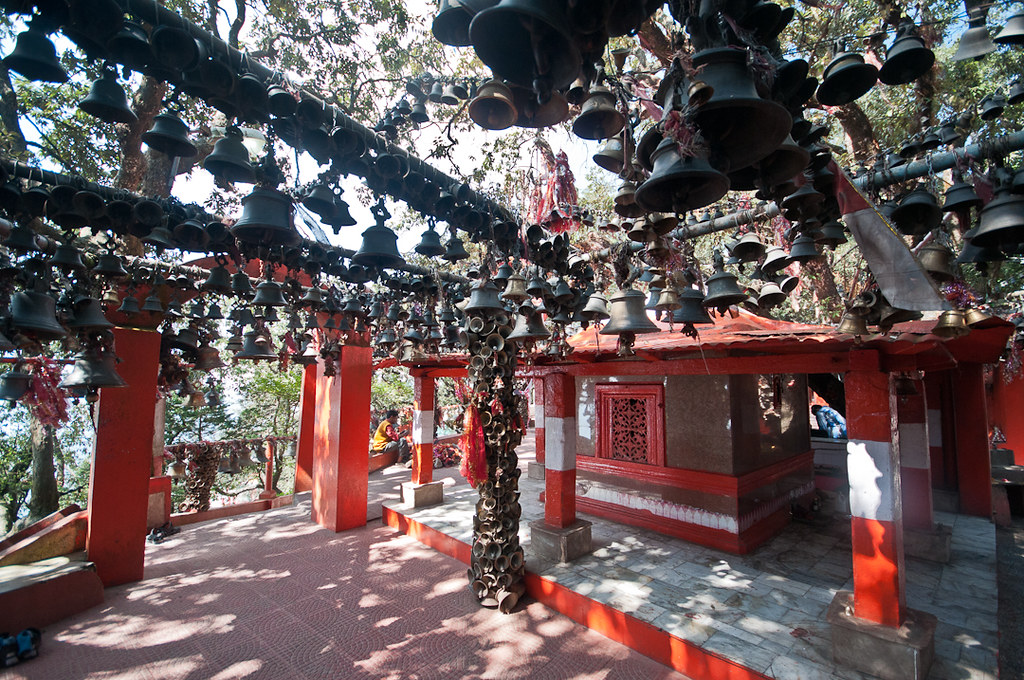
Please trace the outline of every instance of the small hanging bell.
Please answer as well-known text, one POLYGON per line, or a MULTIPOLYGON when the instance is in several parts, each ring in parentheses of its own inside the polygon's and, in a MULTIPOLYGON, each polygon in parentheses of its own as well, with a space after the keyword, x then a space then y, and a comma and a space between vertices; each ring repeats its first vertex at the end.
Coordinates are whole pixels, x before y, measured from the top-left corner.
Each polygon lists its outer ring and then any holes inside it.
POLYGON ((97 299, 89 297, 83 297, 76 300, 72 307, 72 313, 67 322, 68 328, 79 330, 94 330, 111 328, 115 325, 108 321, 104 315, 102 303, 97 299))
POLYGON ((839 106, 851 103, 865 94, 873 87, 878 78, 878 68, 865 62, 862 55, 840 49, 826 67, 822 81, 817 90, 817 98, 820 103, 829 106, 839 106))
POLYGON ((197 155, 197 150, 193 143, 188 139, 188 128, 180 118, 169 112, 164 112, 154 117, 153 125, 141 138, 149 147, 172 157, 182 157, 189 158, 197 155))
POLYGON ((970 330, 965 321, 963 310, 955 309, 950 309, 942 312, 932 330, 932 334, 944 339, 952 339, 964 336, 969 334, 970 330))
POLYGON ((368 228, 362 234, 362 242, 359 249, 352 258, 352 262, 358 265, 381 269, 398 267, 405 263, 397 248, 397 234, 385 225, 385 217, 383 212, 378 211, 375 225, 368 228))
POLYGON ((469 313, 473 312, 486 315, 502 312, 504 312, 504 306, 499 298, 497 286, 490 280, 481 279, 479 283, 472 289, 468 302, 463 309, 464 312, 469 313))
POLYGON ((1024 242, 1024 195, 1013 194, 1004 188, 996 192, 995 198, 983 207, 979 214, 977 231, 970 240, 971 245, 981 248, 1012 247, 1024 242))
POLYGON ((32 291, 20 291, 12 294, 9 305, 10 313, 9 322, 11 327, 40 340, 53 340, 66 336, 66 331, 58 322, 56 316, 56 301, 51 297, 43 293, 32 291))
POLYGON ((512 126, 516 121, 518 113, 513 102, 513 96, 509 87, 499 80, 491 80, 478 88, 477 95, 470 103, 468 110, 469 116, 476 124, 485 129, 492 130, 503 130, 512 126))
POLYGON ((446 251, 441 257, 447 261, 454 262, 464 260, 469 258, 469 254, 465 249, 464 245, 461 239, 453 235, 446 245, 446 251))
POLYGON ((806 234, 800 234, 793 242, 790 250, 789 261, 803 264, 820 258, 821 256, 817 249, 814 239, 806 234))
POLYGON ((115 123, 134 124, 139 119, 129 106, 124 90, 117 81, 115 70, 106 68, 100 78, 94 82, 89 94, 79 105, 80 109, 104 122, 115 123))
POLYGON ((679 292, 678 297, 680 306, 676 309, 671 318, 672 324, 680 323, 689 326, 697 324, 712 324, 713 322, 704 304, 704 295, 698 290, 688 287, 679 292))
POLYGON ((256 294, 251 303, 254 306, 276 307, 287 306, 287 302, 284 298, 281 287, 278 283, 271 281, 262 281, 256 288, 256 294))
POLYGON ((117 358, 113 353, 96 350, 86 350, 77 356, 71 373, 57 386, 66 389, 85 388, 91 390, 97 388, 123 387, 127 385, 115 369, 117 358))
POLYGON ((0 399, 12 402, 19 400, 28 392, 32 384, 32 376, 26 369, 25 365, 21 363, 16 363, 13 368, 0 376, 0 399))
POLYGON ((716 249, 714 261, 714 272, 706 281, 707 293, 703 302, 704 306, 708 308, 712 307, 723 310, 732 305, 739 304, 747 299, 747 294, 740 289, 735 275, 725 271, 720 253, 716 249))
POLYGON ((625 117, 616 106, 616 98, 613 92, 604 86, 595 86, 590 91, 589 95, 582 105, 581 112, 573 123, 573 131, 580 138, 594 140, 601 140, 613 137, 621 132, 625 124, 625 117))
POLYGON ((500 297, 504 300, 517 304, 529 299, 529 295, 526 290, 526 279, 518 273, 514 273, 508 277, 505 288, 500 297))
POLYGON ((923 269, 936 281, 941 283, 953 280, 955 275, 952 269, 953 252, 945 246, 934 241, 930 242, 921 247, 916 255, 923 269))
POLYGON ((300 237, 294 226, 293 219, 293 206, 291 198, 280 191, 258 186, 248 195, 242 199, 243 210, 241 218, 231 227, 231 233, 240 241, 264 246, 277 245, 293 245, 299 242, 300 237))
POLYGON ((436 257, 444 255, 446 251, 445 247, 441 243, 440 235, 432 228, 428 228, 421 236, 421 241, 415 246, 414 250, 418 253, 427 257, 436 257))
POLYGON ((924 41, 916 34, 916 27, 912 21, 904 20, 900 23, 894 43, 887 49, 885 62, 879 71, 878 78, 881 82, 887 85, 905 84, 916 80, 930 70, 935 60, 935 54, 925 46, 924 41))
POLYGON ((273 350, 271 346, 269 337, 263 332, 255 330, 251 330, 244 334, 244 341, 241 351, 235 354, 235 359, 260 360, 270 360, 277 359, 277 355, 273 350))
POLYGON ((867 335, 869 331, 864 317, 847 312, 843 316, 840 323, 836 328, 836 332, 840 334, 847 334, 856 336, 867 335))
POLYGON ((1006 105, 1006 100, 1001 90, 984 97, 980 104, 981 111, 980 118, 987 121, 996 119, 1002 115, 1006 105))
POLYGON ((976 6, 968 8, 968 28, 962 35, 956 52, 952 58, 953 61, 960 61, 970 59, 980 60, 997 49, 989 34, 986 24, 987 7, 976 6))
POLYGON ((45 35, 40 18, 33 18, 27 30, 18 35, 14 50, 3 59, 3 65, 9 70, 16 72, 30 80, 43 82, 62 83, 68 81, 68 75, 57 58, 55 46, 45 35))
POLYGON ((213 151, 204 160, 203 167, 217 178, 229 182, 253 183, 255 178, 254 171, 249 159, 249 153, 243 143, 243 134, 239 128, 232 125, 225 129, 224 136, 215 143, 213 151))

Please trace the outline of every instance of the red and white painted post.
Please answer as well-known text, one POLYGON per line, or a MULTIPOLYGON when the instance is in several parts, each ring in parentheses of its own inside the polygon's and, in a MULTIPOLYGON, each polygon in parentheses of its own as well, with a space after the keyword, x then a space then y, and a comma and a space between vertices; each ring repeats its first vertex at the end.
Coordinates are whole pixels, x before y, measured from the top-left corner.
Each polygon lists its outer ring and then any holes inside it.
POLYGON ((161 336, 159 332, 114 328, 115 350, 121 360, 116 369, 128 386, 101 389, 96 415, 96 429, 92 458, 88 499, 89 520, 86 543, 88 558, 93 563, 105 587, 143 579, 151 471, 153 467, 154 410, 156 405, 161 336))
POLYGON ((411 373, 414 381, 414 395, 412 433, 412 458, 413 464, 411 482, 402 484, 402 499, 405 504, 415 508, 443 503, 443 482, 432 482, 434 427, 435 390, 435 378, 423 370, 414 369, 411 373))
POLYGON ((858 350, 850 352, 850 369, 845 375, 846 410, 848 435, 847 458, 850 498, 854 592, 838 591, 828 611, 827 618, 833 628, 833 657, 835 661, 889 680, 908 678, 924 680, 934 653, 935 616, 906 608, 905 596, 904 542, 900 474, 900 438, 897 420, 898 407, 890 373, 881 366, 879 352, 872 350, 858 350), (906 632, 896 636, 893 629, 904 627, 906 632))
POLYGON ((545 437, 546 428, 545 419, 545 378, 538 377, 533 380, 534 388, 534 402, 535 462, 528 463, 528 477, 540 480, 545 479, 546 472, 545 467, 546 456, 545 437))
POLYGON ((576 421, 575 417, 576 393, 574 376, 563 373, 554 373, 545 378, 544 406, 545 426, 545 523, 552 527, 565 528, 576 522, 575 505, 576 462, 576 421))
POLYGON ((930 440, 926 391, 923 379, 911 377, 906 384, 915 388, 916 394, 899 394, 897 401, 903 514, 905 530, 931 531, 934 527, 930 462, 930 440))
POLYGON ((926 392, 927 422, 929 442, 929 463, 932 487, 936 486, 941 480, 941 468, 944 454, 943 417, 940 381, 934 373, 927 373, 924 382, 926 392))
POLYGON ((318 382, 316 390, 316 419, 313 458, 312 519, 321 525, 336 532, 366 525, 369 459, 370 398, 372 370, 372 351, 370 347, 351 344, 341 347, 333 376, 325 375, 323 361, 318 359, 318 382))
POLYGON ((317 364, 310 364, 304 368, 300 394, 299 415, 299 429, 296 445, 295 493, 311 491, 313 487, 313 454, 316 429, 317 398, 316 393, 318 381, 317 364))

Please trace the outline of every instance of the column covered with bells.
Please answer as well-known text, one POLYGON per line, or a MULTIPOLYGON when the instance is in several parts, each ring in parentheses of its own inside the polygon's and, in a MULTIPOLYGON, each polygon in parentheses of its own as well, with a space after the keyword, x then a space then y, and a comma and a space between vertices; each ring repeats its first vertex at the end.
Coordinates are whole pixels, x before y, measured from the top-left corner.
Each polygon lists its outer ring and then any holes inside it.
POLYGON ((496 607, 506 613, 512 610, 523 593, 524 557, 518 536, 521 511, 518 486, 520 472, 515 449, 521 441, 523 424, 513 381, 517 349, 515 343, 504 341, 512 331, 509 317, 499 299, 496 285, 485 280, 473 290, 466 310, 466 333, 470 355, 469 378, 473 396, 466 415, 467 438, 463 471, 468 481, 478 489, 480 496, 476 506, 470 567, 468 573, 471 588, 483 606, 496 607))

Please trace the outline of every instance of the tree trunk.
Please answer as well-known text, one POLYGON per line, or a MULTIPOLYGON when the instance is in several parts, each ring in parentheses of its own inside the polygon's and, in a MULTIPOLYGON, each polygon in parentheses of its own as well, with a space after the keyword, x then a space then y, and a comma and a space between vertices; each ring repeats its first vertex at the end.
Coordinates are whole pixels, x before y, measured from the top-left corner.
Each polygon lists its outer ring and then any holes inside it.
POLYGON ((9 147, 12 154, 23 159, 26 151, 26 141, 20 127, 19 116, 20 112, 16 94, 10 79, 8 70, 0 65, 0 118, 10 137, 9 142, 9 147))
POLYGON ((844 131, 847 149, 854 159, 861 162, 865 162, 877 154, 879 150, 871 122, 861 108, 855 102, 837 108, 832 111, 842 126, 844 131))
POLYGON ((828 261, 824 258, 820 258, 801 264, 801 282, 812 290, 816 310, 819 315, 819 321, 837 323, 844 307, 841 296, 836 285, 834 273, 828 261))
POLYGON ((641 46, 655 56, 662 66, 668 66, 672 61, 675 50, 673 48, 670 40, 665 35, 658 24, 652 19, 648 19, 641 26, 638 32, 638 36, 641 46))
POLYGON ((54 466, 55 432, 52 426, 44 425, 33 417, 30 422, 32 457, 31 494, 28 505, 30 522, 38 520, 59 510, 58 490, 54 466))
POLYGON ((138 118, 137 123, 130 125, 118 125, 122 163, 114 182, 114 186, 132 191, 138 191, 143 182, 147 166, 147 159, 141 149, 142 144, 141 135, 152 127, 153 119, 163 108, 163 99, 167 91, 167 83, 145 76, 142 85, 133 98, 133 108, 138 118))

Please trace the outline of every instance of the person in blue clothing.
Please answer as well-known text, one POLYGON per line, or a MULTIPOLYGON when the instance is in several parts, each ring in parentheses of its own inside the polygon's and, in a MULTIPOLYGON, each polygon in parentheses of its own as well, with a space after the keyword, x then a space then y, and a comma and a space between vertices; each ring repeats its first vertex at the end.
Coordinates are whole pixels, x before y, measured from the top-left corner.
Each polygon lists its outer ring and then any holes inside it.
POLYGON ((843 439, 847 438, 847 428, 845 418, 834 409, 828 406, 815 405, 810 408, 817 420, 819 429, 827 433, 830 438, 837 439, 843 439))

